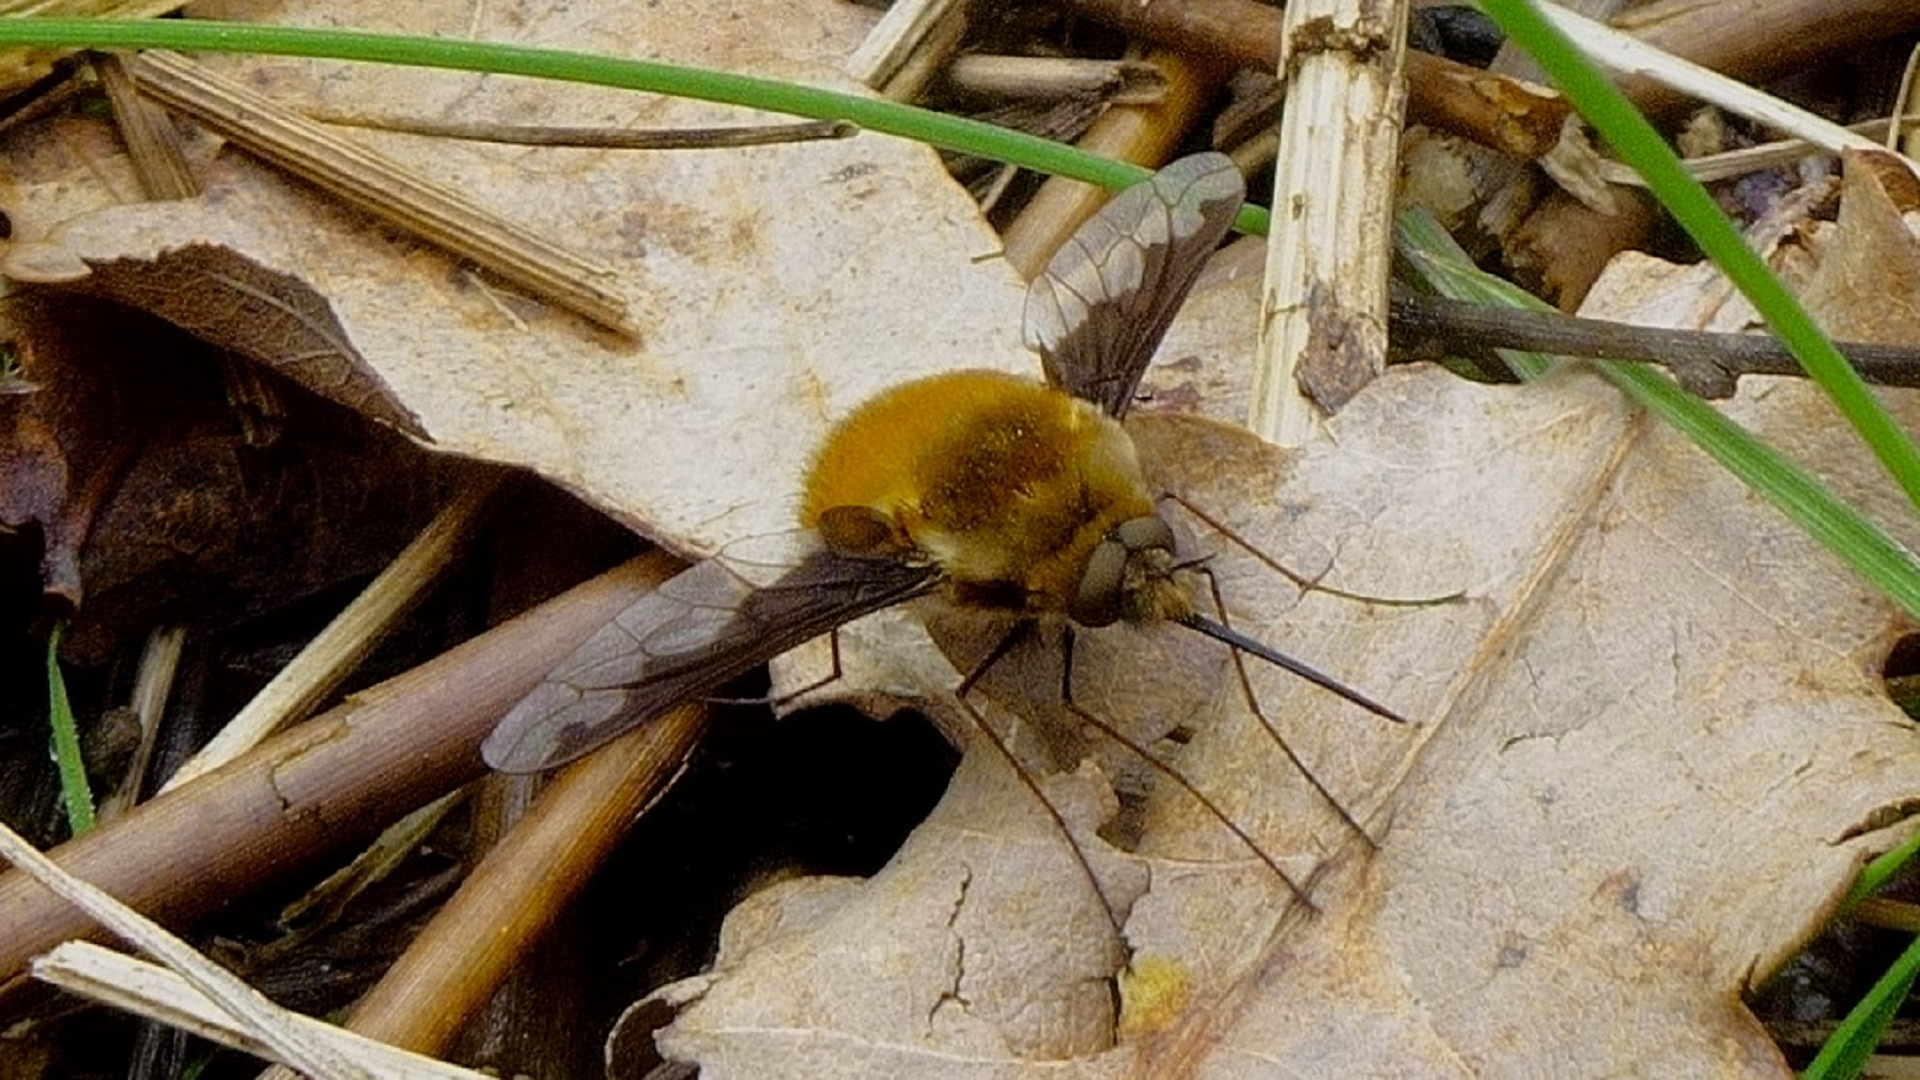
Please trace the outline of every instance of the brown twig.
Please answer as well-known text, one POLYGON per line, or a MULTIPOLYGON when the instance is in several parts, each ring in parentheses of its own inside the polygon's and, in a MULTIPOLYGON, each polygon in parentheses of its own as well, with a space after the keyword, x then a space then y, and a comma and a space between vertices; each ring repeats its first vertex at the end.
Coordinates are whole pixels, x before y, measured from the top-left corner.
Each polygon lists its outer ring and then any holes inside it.
MULTIPOLYGON (((675 561, 659 552, 630 562, 270 740, 242 758, 50 853, 67 869, 162 922, 190 922, 279 876, 363 842, 386 822, 486 772, 476 748, 498 719, 574 647, 672 571, 675 561)), ((17 991, 30 958, 60 941, 96 933, 87 919, 18 873, 0 874, 0 985, 17 991)))
MULTIPOLYGON (((1523 159, 1535 158, 1556 142, 1569 107, 1559 96, 1425 53, 1409 51, 1406 58, 1409 118, 1440 126, 1523 159)), ((1065 7, 1136 37, 1227 65, 1271 72, 1278 68, 1284 16, 1279 8, 1247 0, 1064 0, 1065 7)))
POLYGON ((536 296, 616 330, 631 332, 626 298, 612 286, 612 269, 574 255, 537 234, 478 207, 451 190, 323 127, 230 79, 224 78, 177 54, 157 50, 141 54, 129 64, 143 92, 170 108, 188 114, 267 160, 327 190, 336 197, 484 267, 536 296))
MULTIPOLYGON (((1216 69, 1169 50, 1154 50, 1146 58, 1164 73, 1166 93, 1151 105, 1114 106, 1100 116, 1077 143, 1081 149, 1157 167, 1170 157, 1181 138, 1197 120, 1218 84, 1216 69)), ((1008 262, 1028 280, 1037 275, 1061 244, 1106 201, 1110 193, 1092 185, 1056 177, 1044 183, 1027 206, 1003 233, 1003 249, 1008 262)))
POLYGON ((449 1044, 586 884, 649 804, 664 791, 704 732, 711 708, 690 702, 635 730, 563 771, 501 844, 489 854, 355 1009, 346 1027, 395 1046, 436 1054, 449 1044))
MULTIPOLYGON (((1391 301, 1391 330, 1396 345, 1422 358, 1438 354, 1478 355, 1491 348, 1514 348, 1588 359, 1652 363, 1668 367, 1688 391, 1709 398, 1730 396, 1739 375, 1802 375, 1805 371, 1784 344, 1770 334, 1719 333, 1645 326, 1479 304, 1399 291, 1391 301)), ((1837 346, 1869 382, 1887 386, 1920 387, 1920 350, 1910 346, 1837 342, 1837 346)))
POLYGON ((629 150, 699 150, 734 148, 849 137, 859 132, 858 125, 842 120, 661 130, 614 127, 583 127, 449 121, 397 116, 378 116, 309 110, 304 115, 323 123, 435 137, 527 146, 629 150))

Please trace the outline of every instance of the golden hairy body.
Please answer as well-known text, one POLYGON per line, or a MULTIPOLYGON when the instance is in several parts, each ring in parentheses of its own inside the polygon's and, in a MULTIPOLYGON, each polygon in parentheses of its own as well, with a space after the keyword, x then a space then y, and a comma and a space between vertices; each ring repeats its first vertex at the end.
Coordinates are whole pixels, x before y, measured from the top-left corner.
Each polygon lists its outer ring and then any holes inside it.
POLYGON ((505 772, 536 772, 571 760, 683 701, 700 698, 762 662, 851 620, 937 590, 961 604, 1030 616, 1062 616, 1083 627, 1166 619, 1273 662, 1389 720, 1399 716, 1305 665, 1194 612, 1172 576, 1178 565, 1174 532, 1156 512, 1130 437, 1120 425, 1151 355, 1206 257, 1228 230, 1244 194, 1237 168, 1221 154, 1202 154, 1175 163, 1118 197, 1078 230, 1029 289, 1022 336, 1040 357, 1048 382, 988 371, 955 371, 907 383, 866 402, 829 434, 807 478, 800 523, 819 534, 820 545, 765 560, 714 558, 695 564, 625 611, 583 643, 505 715, 482 749, 488 764, 505 772))
MULTIPOLYGON (((829 548, 843 555, 929 562, 944 572, 946 592, 956 602, 1028 613, 1070 613, 1094 552, 1122 523, 1156 515, 1132 442, 1120 424, 1100 408, 1037 380, 991 371, 970 370, 941 374, 904 384, 869 400, 832 430, 807 479, 800 523, 818 531, 829 548)), ((1164 618, 1185 604, 1162 580, 1140 590, 1146 606, 1126 605, 1122 619, 1164 618)))

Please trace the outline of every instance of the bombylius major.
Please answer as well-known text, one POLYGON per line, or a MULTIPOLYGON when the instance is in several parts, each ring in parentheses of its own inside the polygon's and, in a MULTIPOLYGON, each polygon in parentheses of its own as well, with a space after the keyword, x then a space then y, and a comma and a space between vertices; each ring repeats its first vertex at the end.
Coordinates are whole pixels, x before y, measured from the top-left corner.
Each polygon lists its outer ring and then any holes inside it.
MULTIPOLYGON (((993 371, 965 370, 930 376, 887 390, 861 406, 831 430, 806 479, 800 523, 811 543, 801 554, 766 561, 779 572, 759 575, 742 559, 707 559, 678 575, 586 641, 504 717, 482 747, 487 764, 508 774, 540 771, 572 760, 682 701, 702 696, 757 665, 853 619, 917 596, 935 593, 957 605, 1098 628, 1115 623, 1177 622, 1291 671, 1384 718, 1401 722, 1395 713, 1323 674, 1195 612, 1173 575, 1179 566, 1173 530, 1157 511, 1130 438, 1120 423, 1159 340, 1243 201, 1243 181, 1229 158, 1209 152, 1176 161, 1113 199, 1072 236, 1028 292, 1024 337, 1042 358, 1046 382, 993 371)), ((1302 765, 1317 790, 1339 807, 1302 765)))

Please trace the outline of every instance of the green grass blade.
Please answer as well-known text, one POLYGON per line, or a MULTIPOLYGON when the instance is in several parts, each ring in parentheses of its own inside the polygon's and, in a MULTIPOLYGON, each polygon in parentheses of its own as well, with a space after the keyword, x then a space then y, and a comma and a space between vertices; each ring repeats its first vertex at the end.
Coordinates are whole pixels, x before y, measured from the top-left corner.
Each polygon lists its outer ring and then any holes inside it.
MULTIPOLYGON (((0 18, 0 45, 106 49, 158 48, 298 56, 504 74, 575 82, 705 100, 814 119, 848 121, 865 130, 892 135, 1116 189, 1128 186, 1149 175, 1141 166, 1089 154, 1063 144, 969 119, 893 102, 773 80, 653 61, 618 58, 555 49, 344 30, 321 30, 199 20, 121 20, 0 18)), ((1247 207, 1238 223, 1243 231, 1265 234, 1267 215, 1261 208, 1247 207)))
MULTIPOLYGON (((1824 485, 1702 401, 1686 393, 1664 375, 1639 364, 1615 363, 1592 365, 1630 397, 1679 430, 1913 616, 1920 617, 1920 564, 1908 550, 1832 493, 1824 485)), ((1481 303, 1545 309, 1548 305, 1514 286, 1477 270, 1439 224, 1423 212, 1404 213, 1396 220, 1396 245, 1415 275, 1441 295, 1481 303)), ((1550 357, 1510 350, 1496 350, 1523 379, 1539 378, 1555 360, 1550 357)))
POLYGON ((1839 909, 1843 912, 1890 881, 1920 849, 1920 833, 1915 833, 1899 846, 1873 859, 1864 867, 1839 909))
POLYGON ((1531 0, 1485 0, 1483 7, 1515 40, 1521 43, 1622 159, 1642 174, 1652 192, 1748 299, 1831 399, 1916 506, 1920 506, 1920 452, 1799 303, 1772 274, 1648 122, 1558 28, 1548 21, 1531 0))
POLYGON ((51 737, 71 834, 77 837, 91 830, 95 823, 95 808, 80 747, 76 721, 72 712, 58 658, 58 649, 64 626, 57 623, 49 638, 47 650, 47 668, 51 737))
POLYGON ((1906 1000, 1916 976, 1920 971, 1920 938, 1912 942, 1846 1017, 1801 1075, 1809 1080, 1848 1080, 1859 1075, 1882 1039, 1897 1010, 1906 1000))

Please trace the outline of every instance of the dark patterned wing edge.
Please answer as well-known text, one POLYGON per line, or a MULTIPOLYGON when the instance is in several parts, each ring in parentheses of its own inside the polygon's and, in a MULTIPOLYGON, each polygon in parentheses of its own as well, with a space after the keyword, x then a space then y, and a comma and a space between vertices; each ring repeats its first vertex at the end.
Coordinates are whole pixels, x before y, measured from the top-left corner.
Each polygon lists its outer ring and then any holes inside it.
POLYGON ((683 701, 700 698, 756 666, 846 622, 929 591, 939 580, 936 569, 877 560, 856 560, 819 549, 770 584, 757 585, 720 559, 706 559, 675 576, 592 635, 505 715, 481 747, 486 764, 503 773, 534 773, 572 761, 683 701))
POLYGON ((1209 152, 1180 159, 1116 196, 1066 242, 1029 289, 1024 318, 1024 340, 1041 358, 1049 382, 1120 417, 1125 414, 1148 362, 1208 256, 1225 236, 1244 198, 1244 183, 1236 166, 1224 155, 1209 152))

